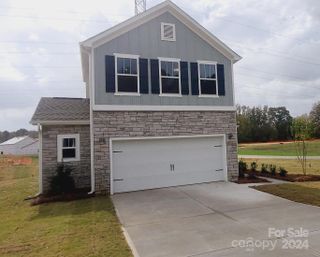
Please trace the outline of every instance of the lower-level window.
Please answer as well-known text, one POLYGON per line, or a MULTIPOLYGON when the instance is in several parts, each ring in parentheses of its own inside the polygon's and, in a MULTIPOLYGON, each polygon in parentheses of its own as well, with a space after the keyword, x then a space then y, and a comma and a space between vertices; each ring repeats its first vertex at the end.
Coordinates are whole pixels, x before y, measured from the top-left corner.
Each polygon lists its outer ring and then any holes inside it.
POLYGON ((58 162, 80 161, 80 138, 79 134, 67 134, 65 135, 58 135, 57 138, 57 150, 58 150, 57 154, 58 162))

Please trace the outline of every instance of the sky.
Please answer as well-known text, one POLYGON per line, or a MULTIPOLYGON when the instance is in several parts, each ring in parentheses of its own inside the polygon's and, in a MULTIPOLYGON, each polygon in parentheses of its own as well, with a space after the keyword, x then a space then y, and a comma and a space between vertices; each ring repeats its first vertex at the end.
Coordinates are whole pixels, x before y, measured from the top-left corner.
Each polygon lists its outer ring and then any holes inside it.
MULTIPOLYGON (((202 25, 244 58, 234 65, 235 95, 237 104, 252 106, 286 106, 294 117, 309 112, 314 103, 320 101, 320 0, 258 0, 199 0, 195 1, 181 0, 172 0, 202 25)), ((129 18, 134 15, 134 0, 92 0, 88 1, 78 0, 27 0, 0 0, 0 131, 6 130, 13 131, 20 128, 35 129, 29 122, 40 98, 46 96, 85 97, 85 88, 82 78, 79 48, 80 42, 129 18)), ((147 9, 163 1, 157 0, 147 0, 147 9)))

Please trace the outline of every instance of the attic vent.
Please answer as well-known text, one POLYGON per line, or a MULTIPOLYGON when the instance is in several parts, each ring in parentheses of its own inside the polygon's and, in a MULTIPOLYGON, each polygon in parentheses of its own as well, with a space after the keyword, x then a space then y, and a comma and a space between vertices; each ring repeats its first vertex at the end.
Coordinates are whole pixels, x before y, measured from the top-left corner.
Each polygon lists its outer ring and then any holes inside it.
POLYGON ((161 40, 170 41, 176 41, 176 37, 175 24, 163 23, 161 23, 161 40))

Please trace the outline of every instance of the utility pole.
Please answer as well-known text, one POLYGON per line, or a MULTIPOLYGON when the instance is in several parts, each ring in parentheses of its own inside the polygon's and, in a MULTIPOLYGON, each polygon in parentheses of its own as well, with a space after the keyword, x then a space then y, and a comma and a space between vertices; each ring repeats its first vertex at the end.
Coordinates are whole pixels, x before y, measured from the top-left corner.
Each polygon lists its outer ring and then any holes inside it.
POLYGON ((135 15, 137 15, 145 11, 146 11, 146 0, 135 0, 135 15))

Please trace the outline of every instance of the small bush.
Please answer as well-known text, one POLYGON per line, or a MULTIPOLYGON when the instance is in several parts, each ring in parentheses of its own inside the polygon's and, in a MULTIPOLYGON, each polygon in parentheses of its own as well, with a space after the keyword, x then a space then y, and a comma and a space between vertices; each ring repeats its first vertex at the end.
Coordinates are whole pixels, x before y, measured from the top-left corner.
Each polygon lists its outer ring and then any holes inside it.
POLYGON ((245 171, 247 171, 247 163, 242 160, 240 160, 239 163, 239 176, 240 178, 244 178, 245 171))
POLYGON ((276 165, 271 165, 273 164, 269 165, 269 169, 272 176, 275 176, 276 174, 276 165))
POLYGON ((252 162, 250 165, 252 171, 256 171, 258 166, 256 162, 252 162))
POLYGON ((255 172, 251 170, 251 171, 248 172, 248 178, 251 179, 256 179, 257 178, 255 172))
POLYGON ((263 174, 267 174, 268 172, 268 168, 267 170, 268 166, 267 165, 263 163, 262 165, 261 163, 261 173, 263 174))
POLYGON ((280 167, 279 170, 279 175, 283 177, 285 177, 287 174, 288 173, 286 169, 282 167, 280 167))
POLYGON ((67 166, 63 164, 59 164, 56 169, 56 175, 51 178, 50 185, 50 191, 49 189, 50 194, 56 195, 68 193, 73 192, 75 189, 75 183, 73 178, 71 174, 73 170, 70 166, 67 166))

